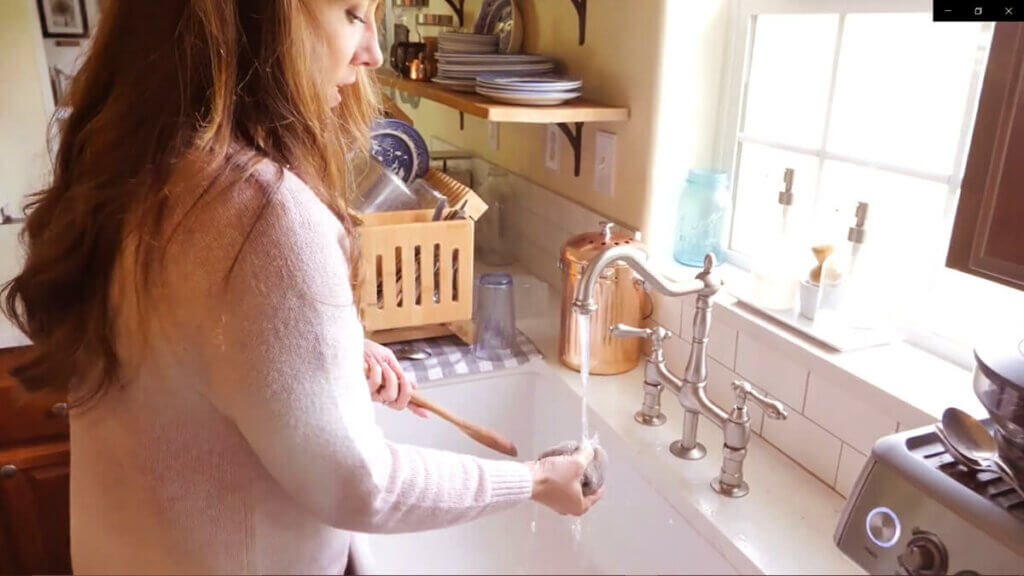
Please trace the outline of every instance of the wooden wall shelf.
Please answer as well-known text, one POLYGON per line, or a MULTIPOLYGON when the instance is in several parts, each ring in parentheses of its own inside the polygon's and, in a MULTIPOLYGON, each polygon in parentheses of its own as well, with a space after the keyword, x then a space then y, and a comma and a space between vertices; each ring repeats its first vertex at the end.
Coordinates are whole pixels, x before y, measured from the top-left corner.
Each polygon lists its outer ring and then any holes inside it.
POLYGON ((579 177, 582 136, 582 125, 587 122, 617 122, 629 120, 629 108, 599 104, 583 98, 578 98, 564 104, 555 106, 528 106, 499 103, 483 96, 449 90, 430 82, 412 81, 386 71, 379 71, 376 76, 382 85, 416 96, 428 99, 458 110, 461 114, 468 114, 493 122, 551 124, 558 124, 573 148, 575 160, 575 175, 579 177))

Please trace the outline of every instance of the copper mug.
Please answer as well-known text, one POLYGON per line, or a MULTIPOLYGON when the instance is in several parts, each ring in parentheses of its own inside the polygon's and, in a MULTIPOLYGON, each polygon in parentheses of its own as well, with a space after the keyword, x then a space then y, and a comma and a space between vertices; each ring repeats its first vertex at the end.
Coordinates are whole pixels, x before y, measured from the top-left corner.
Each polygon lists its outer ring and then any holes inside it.
MULTIPOLYGON (((610 327, 620 323, 641 328, 652 305, 641 278, 627 265, 617 261, 600 273, 594 287, 593 296, 597 309, 590 314, 590 374, 617 374, 632 370, 640 360, 642 340, 635 338, 622 338, 611 335, 610 327)), ((576 287, 587 265, 606 247, 618 244, 631 245, 645 251, 645 246, 632 235, 615 230, 615 225, 609 222, 601 222, 602 231, 581 234, 572 238, 563 246, 559 266, 562 276, 561 320, 559 343, 559 359, 565 365, 578 371, 581 363, 578 318, 572 307, 576 287)))

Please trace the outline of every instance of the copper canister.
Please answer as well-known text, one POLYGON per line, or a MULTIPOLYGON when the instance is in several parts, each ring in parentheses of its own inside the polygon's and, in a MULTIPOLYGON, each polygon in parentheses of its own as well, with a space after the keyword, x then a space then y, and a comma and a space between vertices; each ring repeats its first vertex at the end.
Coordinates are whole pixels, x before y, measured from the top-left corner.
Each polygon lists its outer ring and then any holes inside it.
MULTIPOLYGON (((616 262, 602 271, 595 284, 593 296, 598 309, 590 315, 590 374, 616 374, 628 371, 637 365, 641 352, 641 339, 614 337, 608 328, 619 323, 641 328, 644 321, 644 308, 650 305, 641 280, 628 265, 616 262)), ((606 247, 625 244, 645 250, 632 233, 626 234, 609 222, 602 222, 602 231, 579 234, 572 238, 563 246, 559 263, 562 279, 561 319, 559 345, 559 357, 563 364, 578 371, 580 367, 580 358, 578 318, 571 305, 576 287, 586 266, 606 247)))

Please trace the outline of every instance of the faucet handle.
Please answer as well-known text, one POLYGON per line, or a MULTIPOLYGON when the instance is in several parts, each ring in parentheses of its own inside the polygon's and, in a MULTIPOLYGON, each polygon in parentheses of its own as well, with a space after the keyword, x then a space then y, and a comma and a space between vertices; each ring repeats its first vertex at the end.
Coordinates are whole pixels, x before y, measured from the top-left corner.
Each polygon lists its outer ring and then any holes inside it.
POLYGON ((674 334, 658 325, 653 328, 638 328, 620 323, 610 328, 611 333, 618 337, 630 337, 645 338, 651 340, 652 349, 661 349, 663 345, 663 341, 674 334))
POLYGON ((765 414, 770 418, 778 420, 784 420, 788 418, 788 413, 782 403, 771 399, 764 395, 754 389, 748 381, 737 380, 732 383, 733 390, 736 397, 736 407, 744 407, 748 399, 750 399, 764 410, 765 414))

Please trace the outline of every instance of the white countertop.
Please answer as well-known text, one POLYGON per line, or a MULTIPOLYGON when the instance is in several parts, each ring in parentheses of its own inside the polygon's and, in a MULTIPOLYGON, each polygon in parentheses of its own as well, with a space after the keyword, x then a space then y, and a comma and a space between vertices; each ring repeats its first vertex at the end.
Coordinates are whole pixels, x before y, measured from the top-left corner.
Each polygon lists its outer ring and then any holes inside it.
MULTIPOLYGON (((708 455, 700 461, 681 461, 668 451, 669 444, 680 436, 682 410, 669 391, 662 395, 662 409, 668 418, 666 425, 654 428, 641 426, 634 421, 633 413, 640 408, 643 363, 624 375, 591 377, 589 406, 632 447, 640 464, 640 471, 665 499, 742 573, 769 573, 860 574, 864 571, 843 555, 831 540, 845 499, 758 436, 753 434, 743 473, 751 489, 750 494, 740 499, 724 498, 711 489, 710 482, 719 472, 723 439, 720 429, 702 417, 697 438, 708 448, 708 455)), ((552 293, 547 315, 518 320, 518 327, 530 337, 546 356, 517 370, 543 371, 554 375, 579 394, 580 374, 561 365, 558 360, 557 347, 559 317, 557 295, 552 293)))

